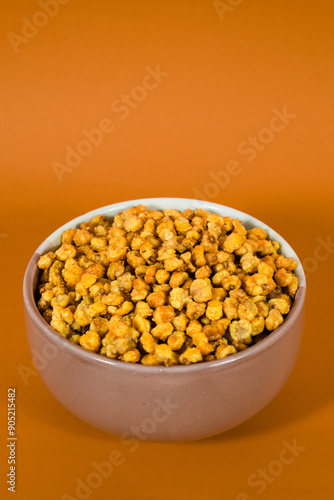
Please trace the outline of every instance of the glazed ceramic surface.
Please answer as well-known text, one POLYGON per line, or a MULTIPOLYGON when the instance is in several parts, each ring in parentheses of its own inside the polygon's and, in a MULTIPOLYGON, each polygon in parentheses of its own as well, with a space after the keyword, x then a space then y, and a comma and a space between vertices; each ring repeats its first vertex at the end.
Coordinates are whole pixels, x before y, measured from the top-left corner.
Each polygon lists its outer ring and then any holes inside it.
POLYGON ((100 429, 120 436, 125 441, 131 438, 154 441, 193 440, 215 435, 238 425, 253 416, 274 398, 288 379, 297 358, 302 334, 306 285, 304 272, 296 253, 284 239, 268 226, 247 214, 225 206, 197 200, 173 198, 152 198, 122 202, 94 210, 67 223, 52 234, 39 246, 28 264, 24 279, 24 306, 28 339, 33 359, 44 383, 60 403, 79 418, 100 429), (100 214, 111 217, 123 210, 139 204, 144 204, 150 209, 176 208, 180 211, 200 208, 226 216, 240 219, 247 228, 262 227, 267 231, 270 238, 279 241, 284 254, 295 259, 299 264, 296 271, 299 281, 299 288, 292 308, 283 324, 265 339, 244 351, 223 359, 186 366, 147 366, 114 360, 88 351, 64 338, 51 328, 39 313, 34 297, 39 271, 36 264, 40 255, 58 248, 63 231, 81 224, 100 214))

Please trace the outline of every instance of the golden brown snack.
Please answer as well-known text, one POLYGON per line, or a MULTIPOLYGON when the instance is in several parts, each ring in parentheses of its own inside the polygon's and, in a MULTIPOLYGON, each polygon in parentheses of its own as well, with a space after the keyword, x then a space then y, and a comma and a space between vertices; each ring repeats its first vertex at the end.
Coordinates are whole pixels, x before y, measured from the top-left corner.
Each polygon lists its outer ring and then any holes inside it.
POLYGON ((117 214, 110 222, 105 216, 99 216, 63 233, 59 248, 40 257, 37 265, 41 270, 37 306, 46 321, 61 335, 84 348, 108 357, 126 362, 169 366, 195 363, 223 358, 248 348, 264 338, 281 325, 292 306, 299 282, 295 274, 297 261, 281 254, 278 242, 270 240, 265 230, 258 228, 246 229, 240 221, 201 210, 149 210, 142 204, 117 214))

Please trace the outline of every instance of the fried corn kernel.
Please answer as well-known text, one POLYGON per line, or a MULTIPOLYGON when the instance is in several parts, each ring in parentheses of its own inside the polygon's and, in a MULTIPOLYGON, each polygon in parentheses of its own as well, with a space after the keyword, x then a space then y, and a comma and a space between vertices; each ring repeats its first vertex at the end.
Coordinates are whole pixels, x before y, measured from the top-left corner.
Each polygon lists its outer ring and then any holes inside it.
POLYGON ((55 329, 58 333, 65 337, 67 337, 70 332, 70 325, 66 323, 63 319, 56 318, 52 318, 50 322, 50 326, 55 329))
POLYGON ((124 262, 122 261, 114 261, 116 262, 111 262, 108 267, 107 273, 107 277, 111 280, 114 280, 123 274, 125 269, 124 266, 124 262))
POLYGON ((149 333, 151 329, 151 323, 148 319, 141 317, 143 316, 135 315, 132 319, 132 324, 135 329, 141 333, 149 333))
POLYGON ((263 274, 269 278, 272 278, 274 274, 274 270, 272 266, 271 266, 265 262, 261 261, 258 266, 258 273, 263 274))
POLYGON ((51 252, 48 253, 40 257, 37 263, 37 266, 41 269, 49 269, 54 260, 56 256, 55 253, 51 252))
POLYGON ((106 249, 108 244, 106 238, 100 237, 93 237, 90 242, 90 244, 93 249, 94 250, 98 252, 106 249))
POLYGON ((183 235, 184 234, 191 229, 192 226, 187 218, 183 216, 179 216, 175 221, 175 226, 176 230, 179 235, 183 235))
POLYGON ((150 307, 155 308, 160 307, 164 305, 166 301, 166 295, 164 292, 160 291, 157 291, 152 293, 147 296, 147 303, 148 303, 150 307))
POLYGON ((260 316, 256 317, 251 321, 252 332, 251 333, 252 336, 258 335, 263 332, 263 331, 265 327, 265 321, 263 317, 258 317, 260 316))
POLYGON ((186 335, 184 331, 175 331, 167 338, 167 343, 173 351, 181 349, 185 341, 186 337, 186 335))
POLYGON ((172 273, 172 274, 169 281, 169 285, 173 288, 178 288, 182 286, 186 281, 188 278, 188 273, 186 272, 178 272, 176 271, 172 273))
POLYGON ((81 276, 80 280, 76 285, 74 290, 82 296, 89 294, 88 293, 88 288, 92 286, 97 281, 97 277, 89 273, 83 273, 81 276))
POLYGON ((266 295, 270 293, 275 289, 276 285, 275 281, 264 274, 256 273, 250 276, 246 276, 243 281, 244 288, 247 293, 252 296, 262 295, 266 295))
POLYGON ((223 278, 222 282, 223 288, 227 291, 228 291, 240 288, 242 284, 241 280, 237 277, 238 276, 233 275, 225 278, 223 278))
POLYGON ((158 306, 155 310, 153 314, 153 318, 154 322, 158 325, 164 323, 171 322, 175 316, 175 312, 173 308, 169 305, 167 306, 158 306))
POLYGON ((76 230, 75 228, 71 228, 73 229, 66 230, 62 235, 61 239, 62 243, 67 244, 72 244, 75 233, 76 235, 76 230))
POLYGON ((289 296, 285 294, 283 294, 277 298, 271 299, 268 301, 269 308, 273 308, 278 310, 282 315, 287 315, 290 310, 292 301, 291 300, 289 296))
POLYGON ((95 317, 90 324, 90 330, 93 330, 98 332, 101 338, 105 336, 108 333, 109 329, 109 322, 107 318, 99 317, 95 317))
POLYGON ((90 303, 85 300, 81 301, 83 302, 80 302, 74 314, 74 319, 77 324, 81 326, 85 326, 89 325, 92 321, 93 319, 87 312, 87 310, 90 305, 90 303))
POLYGON ((64 263, 62 261, 56 260, 55 260, 49 269, 49 282, 56 286, 62 284, 63 282, 61 271, 62 271, 64 267, 64 263))
POLYGON ((218 300, 222 302, 227 296, 227 291, 224 289, 219 287, 217 288, 213 288, 212 291, 212 300, 218 300))
POLYGON ((156 256, 156 252, 149 241, 145 240, 144 240, 139 249, 140 254, 142 258, 146 261, 146 263, 150 264, 155 261, 156 256))
POLYGON ((269 307, 268 303, 264 300, 260 300, 262 301, 256 302, 257 309, 258 311, 257 315, 260 317, 266 318, 268 316, 269 312, 269 307))
POLYGON ((283 322, 283 317, 281 313, 276 309, 271 309, 268 316, 265 320, 265 327, 266 325, 267 330, 271 331, 279 327, 283 322))
POLYGON ((77 345, 80 345, 80 340, 81 336, 78 334, 74 334, 67 338, 71 341, 71 342, 77 345))
POLYGON ((109 338, 112 338, 113 336, 120 337, 124 337, 129 335, 129 325, 125 322, 121 316, 112 316, 109 321, 109 331, 104 340, 109 341, 109 338))
POLYGON ((160 269, 156 272, 155 276, 157 283, 162 284, 167 283, 169 280, 170 276, 170 272, 169 272, 164 269, 160 269))
POLYGON ((267 239, 267 234, 265 230, 261 228, 254 228, 247 231, 247 237, 249 238, 253 238, 256 240, 263 240, 267 239))
POLYGON ((170 293, 170 296, 169 301, 171 306, 176 310, 182 310, 186 303, 189 296, 189 295, 188 291, 182 288, 173 288, 170 293))
POLYGON ((235 250, 234 254, 238 256, 242 256, 248 253, 252 254, 256 252, 258 248, 256 241, 246 238, 246 239, 242 245, 236 250, 235 250))
POLYGON ((47 310, 50 306, 51 302, 54 297, 54 293, 53 290, 47 290, 43 292, 42 291, 40 300, 37 303, 38 308, 40 311, 44 311, 47 310))
POLYGON ((62 272, 62 276, 69 287, 74 287, 79 283, 84 272, 84 268, 83 270, 76 262, 73 258, 73 264, 66 265, 69 261, 66 261, 65 265, 65 266, 62 272))
POLYGON ((120 237, 116 238, 111 238, 109 241, 109 246, 107 247, 106 254, 107 258, 110 262, 114 262, 120 260, 121 260, 126 256, 128 247, 127 243, 127 239, 124 237, 120 237))
POLYGON ((293 275, 288 271, 284 268, 280 268, 275 274, 275 280, 277 284, 281 287, 283 287, 288 286, 291 282, 293 278, 293 275))
POLYGON ((237 319, 238 317, 238 307, 239 303, 237 299, 231 297, 227 297, 223 302, 223 307, 224 313, 229 320, 237 319))
POLYGON ((117 349, 120 355, 121 354, 122 355, 129 351, 130 351, 135 347, 136 343, 135 339, 131 338, 131 336, 127 337, 119 337, 114 341, 114 345, 117 349))
POLYGON ((93 238, 93 234, 87 230, 83 229, 77 229, 73 237, 73 241, 76 246, 78 247, 83 246, 89 244, 90 240, 93 238))
POLYGON ((76 255, 77 251, 75 247, 73 245, 69 244, 63 244, 55 253, 56 256, 59 260, 64 261, 68 259, 69 258, 74 258, 76 255))
POLYGON ((118 357, 119 355, 118 351, 115 349, 114 348, 112 344, 111 343, 106 346, 105 346, 100 350, 104 349, 105 355, 109 358, 114 359, 118 357))
POLYGON ((107 345, 107 356, 113 357, 118 355, 122 356, 123 355, 127 352, 133 349, 136 344, 135 343, 132 338, 123 337, 119 337, 114 339, 107 345))
POLYGON ((212 300, 208 302, 206 310, 206 317, 211 321, 216 321, 222 317, 223 315, 223 306, 221 301, 216 299, 217 300, 212 300))
POLYGON ((256 304, 250 299, 246 299, 241 303, 239 304, 238 309, 238 315, 240 319, 245 319, 249 321, 251 321, 255 318, 258 313, 258 310, 256 304))
POLYGON ((245 350, 249 347, 246 343, 241 342, 237 341, 233 341, 232 344, 236 349, 238 353, 239 352, 245 350))
POLYGON ((245 239, 245 238, 246 237, 239 233, 234 232, 234 233, 229 234, 225 240, 222 247, 223 251, 224 251, 231 254, 241 246, 245 239))
MULTIPOLYGON (((219 271, 216 272, 212 278, 211 281, 213 285, 219 287, 222 285, 223 279, 229 277, 229 273, 227 270, 223 269, 221 263, 219 266, 219 271)), ((217 265, 215 270, 217 270, 217 265)))
MULTIPOLYGON (((249 298, 245 291, 243 289, 239 288, 238 289, 230 290, 229 293, 229 297, 235 299, 241 303, 242 302, 249 298)), ((254 297, 252 300, 255 302, 254 297)))
POLYGON ((142 347, 147 353, 154 353, 155 348, 157 344, 154 338, 150 333, 147 332, 142 334, 139 340, 142 347))
POLYGON ((204 253, 204 249, 202 245, 196 245, 193 250, 192 253, 192 259, 194 262, 196 267, 198 268, 203 266, 206 265, 206 261, 204 253))
POLYGON ((258 240, 257 243, 257 252, 264 256, 267 255, 274 253, 275 249, 273 244, 272 242, 265 239, 261 240, 258 240))
POLYGON ((237 352, 237 349, 232 345, 224 344, 220 344, 216 349, 215 354, 215 358, 217 359, 221 359, 237 352))
POLYGON ((157 270, 155 266, 153 265, 151 265, 147 267, 144 278, 144 281, 150 284, 156 283, 155 275, 157 270))
POLYGON ((95 299, 100 298, 104 295, 108 293, 109 288, 109 284, 105 283, 101 280, 99 280, 89 287, 89 296, 95 299))
POLYGON ((101 302, 99 303, 95 303, 89 306, 86 311, 88 315, 92 318, 94 318, 97 316, 105 315, 107 312, 107 306, 101 302))
POLYGON ((276 259, 275 264, 277 269, 283 268, 287 270, 288 271, 293 271, 295 270, 297 266, 297 262, 294 259, 290 258, 286 258, 282 255, 281 255, 276 259))
POLYGON ((161 323, 152 329, 151 332, 154 337, 164 342, 173 331, 174 327, 171 323, 161 323))
POLYGON ((198 303, 191 301, 193 302, 188 302, 186 306, 186 317, 191 320, 195 320, 201 317, 205 312, 206 308, 206 304, 202 303, 198 303))
POLYGON ((124 301, 121 305, 120 307, 116 308, 115 312, 114 310, 113 313, 113 314, 121 316, 124 316, 130 313, 134 308, 134 304, 130 301, 124 301))
MULTIPOLYGON (((123 295, 119 293, 112 292, 108 294, 103 296, 102 295, 101 302, 107 305, 108 306, 120 306, 124 301, 124 297, 123 295)), ((91 293, 92 298, 96 296, 91 293)), ((91 290, 91 286, 89 290, 91 290)))
POLYGON ((130 215, 125 221, 123 226, 126 232, 130 233, 131 232, 138 232, 143 226, 143 222, 138 216, 134 215, 130 215))
POLYGON ((196 320, 191 320, 193 321, 190 321, 186 329, 186 332, 188 336, 192 338, 194 334, 195 334, 202 331, 202 326, 200 322, 196 320))
POLYGON ((181 263, 180 259, 179 259, 175 257, 170 257, 172 258, 166 258, 164 261, 164 267, 166 271, 171 272, 175 271, 176 270, 180 267, 181 263))
MULTIPOLYGON (((170 284, 164 284, 160 285, 157 284, 153 285, 152 284, 153 292, 156 293, 161 293, 165 295, 165 301, 169 293, 171 289, 172 288, 168 285, 170 284)), ((158 300, 158 304, 157 307, 159 305, 159 301, 158 300)))
POLYGON ((192 262, 191 257, 192 259, 192 255, 189 251, 182 254, 181 255, 181 260, 186 264, 188 272, 195 272, 196 270, 196 268, 192 262))
POLYGON ((291 297, 294 297, 298 288, 298 278, 295 276, 293 276, 293 277, 287 288, 288 288, 288 292, 291 297))
POLYGON ((179 360, 179 362, 186 365, 200 362, 204 359, 203 358, 202 354, 198 348, 194 347, 189 347, 180 355, 179 360))
POLYGON ((162 363, 166 366, 168 366, 175 365, 179 363, 179 358, 177 354, 173 351, 169 345, 165 344, 160 344, 155 347, 154 355, 158 361, 162 363))
POLYGON ((248 252, 241 256, 240 262, 242 269, 245 273, 252 273, 256 272, 260 263, 260 259, 250 252, 248 252))
POLYGON ((223 318, 212 324, 205 325, 203 329, 204 332, 210 341, 220 340, 225 333, 229 326, 231 322, 232 321, 226 318, 223 318))
POLYGON ((128 351, 121 356, 120 357, 119 359, 126 362, 137 363, 140 359, 141 356, 139 350, 135 348, 133 349, 128 351))
POLYGON ((211 213, 201 209, 180 211, 173 209, 151 210, 142 204, 115 215, 111 220, 101 215, 83 223, 77 228, 68 229, 62 234, 60 248, 40 256, 37 263, 40 273, 36 299, 38 310, 54 330, 71 341, 87 349, 113 359, 150 366, 188 364, 224 358, 259 342, 281 325, 291 309, 298 286, 298 279, 295 273, 297 261, 280 253, 280 243, 270 240, 266 231, 261 228, 246 229, 240 220, 211 213))
POLYGON ((181 331, 185 331, 189 320, 188 319, 184 313, 180 313, 182 314, 178 314, 172 321, 173 326, 174 325, 175 330, 181 331))
POLYGON ((241 320, 236 320, 231 322, 230 327, 230 333, 231 337, 234 341, 241 342, 246 344, 250 344, 252 340, 251 338, 252 328, 250 321, 249 321, 245 319, 239 319, 241 320))
POLYGON ((91 351, 98 352, 99 349, 101 345, 101 339, 97 331, 88 331, 87 333, 82 335, 79 341, 80 345, 86 349, 91 351))
POLYGON ((163 363, 159 361, 158 360, 154 354, 147 354, 142 357, 140 361, 143 364, 149 366, 154 366, 163 365, 163 363))
POLYGON ((62 319, 67 323, 70 325, 72 324, 74 320, 74 316, 73 311, 69 308, 64 308, 62 311, 62 319))
POLYGON ((105 273, 105 269, 103 265, 101 264, 96 263, 88 266, 86 270, 86 273, 91 274, 97 278, 98 279, 104 277, 105 273))
POLYGON ((149 292, 150 288, 150 286, 143 280, 139 278, 133 280, 132 285, 133 287, 131 293, 131 298, 133 302, 143 301, 147 296, 149 292))
POLYGON ((135 315, 141 316, 145 318, 152 316, 153 312, 153 311, 149 305, 146 302, 140 301, 136 303, 135 310, 135 315))
POLYGON ((194 334, 192 338, 194 344, 198 349, 201 353, 202 355, 206 355, 212 352, 213 351, 213 347, 209 342, 208 338, 204 332, 199 332, 194 334))
POLYGON ((209 302, 212 298, 212 287, 209 281, 208 281, 204 279, 195 279, 192 283, 190 287, 190 294, 193 298, 195 302, 200 303, 209 302))

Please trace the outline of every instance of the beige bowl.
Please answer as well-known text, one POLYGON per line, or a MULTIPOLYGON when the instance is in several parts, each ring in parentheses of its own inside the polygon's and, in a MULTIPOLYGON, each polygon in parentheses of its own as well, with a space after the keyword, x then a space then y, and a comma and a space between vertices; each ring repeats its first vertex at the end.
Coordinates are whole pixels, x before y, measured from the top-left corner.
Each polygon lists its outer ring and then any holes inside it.
POLYGON ((302 334, 306 284, 304 272, 296 253, 282 237, 262 222, 242 212, 217 204, 189 199, 169 198, 153 198, 128 201, 100 208, 74 219, 57 230, 40 245, 29 262, 25 274, 23 291, 26 323, 29 345, 39 373, 45 384, 58 401, 79 418, 104 431, 119 435, 125 444, 130 437, 152 441, 192 440, 212 436, 232 428, 247 420, 268 404, 276 396, 290 375, 298 354, 302 334), (284 323, 261 342, 243 351, 223 359, 193 365, 165 367, 127 363, 90 352, 68 341, 52 329, 40 314, 35 304, 34 293, 38 278, 37 260, 39 256, 58 247, 63 230, 75 227, 99 214, 110 216, 140 203, 151 209, 175 208, 179 210, 200 208, 226 216, 240 219, 247 228, 262 227, 268 232, 270 238, 280 242, 284 254, 295 259, 299 264, 296 271, 300 284, 293 306, 284 323))

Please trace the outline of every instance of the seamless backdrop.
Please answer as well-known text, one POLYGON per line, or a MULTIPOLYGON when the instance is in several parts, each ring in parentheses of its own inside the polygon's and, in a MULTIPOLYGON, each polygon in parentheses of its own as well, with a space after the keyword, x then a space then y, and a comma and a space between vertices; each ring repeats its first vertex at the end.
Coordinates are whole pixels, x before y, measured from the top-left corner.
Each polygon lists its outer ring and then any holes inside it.
POLYGON ((331 500, 334 496, 332 479, 334 438, 333 425, 334 410, 332 377, 333 337, 333 279, 334 247, 333 90, 334 86, 333 45, 334 6, 331 1, 245 0, 40 0, 0 1, 0 33, 1 37, 0 118, 1 181, 0 214, 1 310, 1 383, 0 497, 9 499, 15 495, 7 490, 7 388, 16 387, 17 446, 16 450, 16 500, 92 498, 126 500, 254 500, 331 500), (251 420, 224 434, 198 442, 161 444, 144 442, 134 451, 120 442, 119 438, 94 429, 67 412, 45 388, 33 365, 25 334, 21 289, 24 270, 33 252, 44 238, 65 222, 85 212, 120 200, 165 196, 205 199, 240 209, 264 221, 289 241, 303 261, 308 279, 306 322, 300 355, 290 379, 275 400, 251 420), (95 484, 91 474, 115 450, 123 454, 123 462, 95 484))

